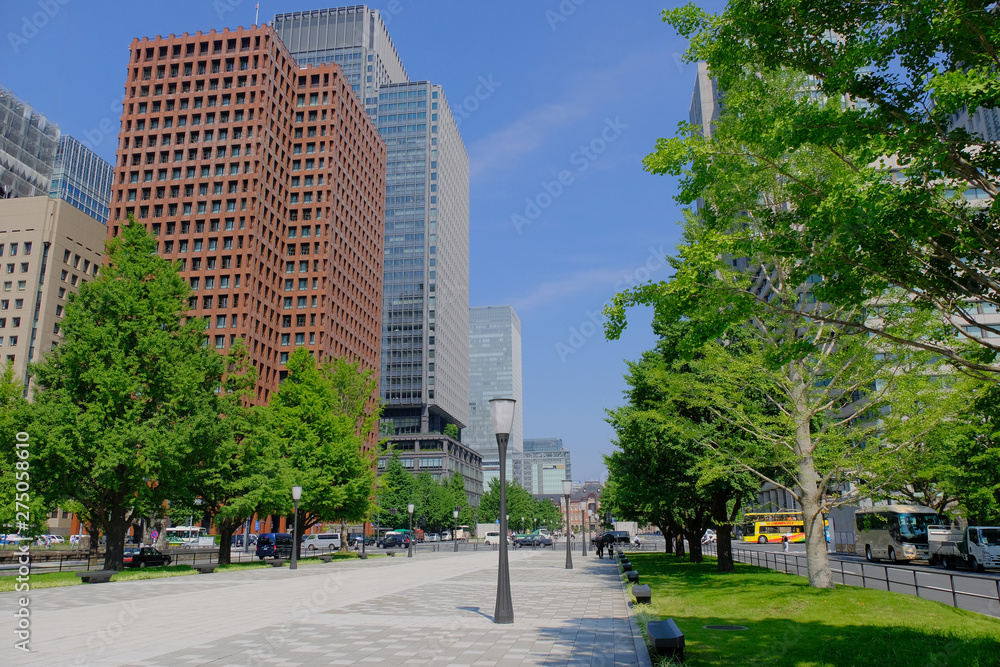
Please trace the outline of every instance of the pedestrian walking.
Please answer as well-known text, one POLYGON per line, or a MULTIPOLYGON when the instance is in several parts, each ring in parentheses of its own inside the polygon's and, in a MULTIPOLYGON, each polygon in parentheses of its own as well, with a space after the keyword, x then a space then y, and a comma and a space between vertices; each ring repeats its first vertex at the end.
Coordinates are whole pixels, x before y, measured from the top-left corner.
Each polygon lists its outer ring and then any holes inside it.
POLYGON ((783 547, 783 551, 788 553, 789 549, 789 540, 787 534, 782 537, 783 547))
POLYGON ((604 549, 604 541, 603 536, 598 536, 595 541, 596 551, 598 558, 603 559, 604 549))

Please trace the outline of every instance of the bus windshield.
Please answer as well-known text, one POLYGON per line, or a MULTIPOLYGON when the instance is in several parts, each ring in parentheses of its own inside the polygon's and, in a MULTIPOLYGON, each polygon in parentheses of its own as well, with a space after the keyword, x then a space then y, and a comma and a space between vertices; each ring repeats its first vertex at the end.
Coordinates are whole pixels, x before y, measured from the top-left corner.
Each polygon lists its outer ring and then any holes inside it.
POLYGON ((917 542, 922 541, 926 543, 927 535, 927 527, 931 525, 936 525, 940 523, 940 519, 936 514, 922 513, 914 513, 910 514, 898 513, 898 529, 901 536, 904 540, 911 542, 917 542))

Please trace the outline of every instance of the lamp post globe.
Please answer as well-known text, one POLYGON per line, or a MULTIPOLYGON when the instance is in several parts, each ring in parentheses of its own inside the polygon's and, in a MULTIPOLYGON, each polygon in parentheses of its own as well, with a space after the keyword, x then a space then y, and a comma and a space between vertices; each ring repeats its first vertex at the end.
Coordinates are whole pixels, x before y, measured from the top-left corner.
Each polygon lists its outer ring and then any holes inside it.
MULTIPOLYGON (((290 570, 297 570, 297 559, 299 540, 297 530, 297 519, 298 505, 302 492, 302 486, 292 486, 292 494, 294 506, 293 517, 292 551, 291 555, 290 570)), ((274 554, 277 558, 277 549, 274 554)))
POLYGON ((500 501, 499 510, 501 543, 499 554, 497 596, 493 623, 502 624, 509 624, 514 622, 513 608, 510 587, 507 536, 508 532, 508 521, 506 499, 506 450, 515 415, 515 400, 508 398, 495 398, 490 400, 491 421, 497 442, 499 455, 500 501))

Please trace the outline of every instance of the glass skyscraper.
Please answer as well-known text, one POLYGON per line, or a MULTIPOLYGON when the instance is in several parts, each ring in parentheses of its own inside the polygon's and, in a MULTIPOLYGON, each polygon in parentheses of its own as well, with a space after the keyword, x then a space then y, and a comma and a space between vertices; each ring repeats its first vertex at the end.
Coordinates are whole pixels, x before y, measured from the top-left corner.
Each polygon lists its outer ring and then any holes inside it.
POLYGON ((380 390, 385 407, 383 421, 391 422, 396 434, 443 432, 448 423, 463 428, 469 424, 468 290, 469 268, 468 157, 442 88, 427 81, 410 81, 378 11, 358 6, 275 15, 273 27, 299 65, 333 62, 341 65, 351 86, 363 101, 387 147, 385 241, 380 390))
POLYGON ((489 480, 499 475, 499 454, 491 421, 489 400, 493 398, 514 398, 516 402, 513 427, 509 437, 507 463, 508 479, 519 479, 519 471, 516 463, 523 448, 523 411, 520 320, 511 306, 472 307, 469 311, 469 335, 470 385, 469 400, 470 422, 463 439, 464 443, 480 452, 483 458, 484 484, 488 486, 489 480))
POLYGON ((106 224, 109 219, 111 192, 115 167, 70 135, 62 135, 59 139, 56 152, 51 185, 49 192, 50 196, 62 199, 98 221, 106 224))
POLYGON ((49 191, 59 132, 58 126, 6 89, 0 86, 0 198, 27 197, 46 195, 49 191))
POLYGON ((523 451, 514 467, 518 475, 517 481, 533 495, 558 495, 562 493, 562 480, 572 479, 571 453, 564 448, 562 439, 558 438, 523 439, 523 451))

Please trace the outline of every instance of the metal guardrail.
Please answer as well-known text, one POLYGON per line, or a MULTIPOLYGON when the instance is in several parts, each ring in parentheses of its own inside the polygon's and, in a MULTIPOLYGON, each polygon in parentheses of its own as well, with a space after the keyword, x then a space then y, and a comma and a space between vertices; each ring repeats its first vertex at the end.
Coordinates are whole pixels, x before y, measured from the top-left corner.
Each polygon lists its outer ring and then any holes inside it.
MULTIPOLYGON (((931 568, 901 568, 886 564, 832 560, 830 563, 835 582, 845 585, 906 594, 947 604, 951 606, 993 616, 1000 617, 1000 578, 995 578, 942 571, 931 568)), ((733 560, 799 576, 809 576, 806 556, 791 553, 750 550, 733 548, 733 560)), ((716 544, 703 545, 703 553, 717 556, 716 544)))

